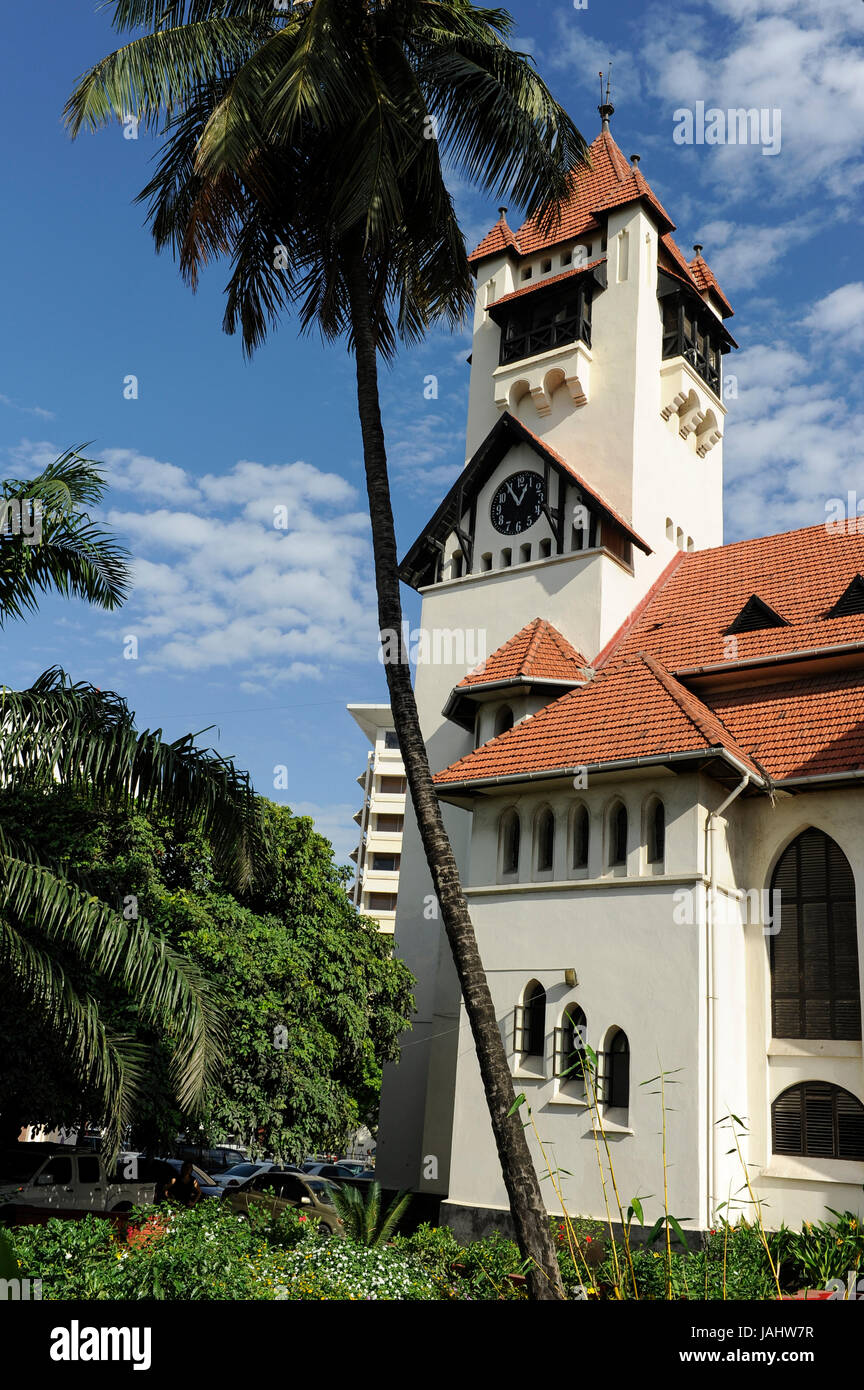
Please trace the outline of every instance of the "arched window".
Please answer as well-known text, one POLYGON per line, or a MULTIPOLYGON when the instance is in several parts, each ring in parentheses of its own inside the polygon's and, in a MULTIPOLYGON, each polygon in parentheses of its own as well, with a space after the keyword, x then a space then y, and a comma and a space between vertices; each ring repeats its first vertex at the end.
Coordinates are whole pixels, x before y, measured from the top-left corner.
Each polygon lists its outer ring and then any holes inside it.
POLYGON ((607 1042, 607 1048, 603 1058, 604 1066, 601 1096, 608 1108, 627 1109, 629 1105, 630 1055, 629 1042, 625 1032, 616 1028, 607 1042))
POLYGON ((522 1005, 517 1007, 516 1020, 516 1051, 525 1056, 544 1056, 545 1050, 546 991, 537 981, 531 981, 524 991, 522 1005))
POLYGON ((517 810, 511 809, 502 816, 500 827, 501 857, 501 874, 517 874, 519 870, 521 831, 521 823, 517 810))
POLYGON ((494 736, 496 737, 513 727, 514 718, 512 709, 506 705, 502 705, 498 710, 495 717, 494 736))
POLYGON ((575 812, 573 822, 573 868, 578 869, 587 868, 589 859, 590 835, 590 819, 588 809, 584 806, 579 806, 575 812))
POLYGON ((582 1063, 586 1057, 587 1023, 584 1011, 577 1004, 569 1004, 565 1009, 560 1028, 556 1030, 556 1056, 555 1076, 572 1083, 584 1092, 585 1081, 582 1063))
POLYGON ((658 800, 650 805, 648 812, 647 837, 647 854, 648 862, 652 864, 662 864, 665 856, 665 808, 663 803, 658 800))
POLYGON ((609 821, 609 860, 610 866, 626 865, 627 857, 628 827, 628 819, 626 807, 619 802, 612 810, 609 821))
POLYGON ((850 1092, 837 1086, 821 1082, 805 1082, 789 1088, 780 1094, 772 1105, 772 1147, 775 1154, 858 1160, 864 1159, 864 1105, 850 1092))
POLYGON ((780 928, 769 938, 772 993, 772 1033, 778 1038, 859 1040, 861 1036, 861 1020, 854 878, 848 861, 837 843, 820 830, 810 828, 789 845, 777 865, 772 880, 773 923, 780 928), (778 906, 774 895, 779 892, 778 906))
POLYGON ((536 824, 536 868, 538 872, 546 872, 552 870, 554 862, 555 822, 553 811, 547 807, 539 815, 536 824))

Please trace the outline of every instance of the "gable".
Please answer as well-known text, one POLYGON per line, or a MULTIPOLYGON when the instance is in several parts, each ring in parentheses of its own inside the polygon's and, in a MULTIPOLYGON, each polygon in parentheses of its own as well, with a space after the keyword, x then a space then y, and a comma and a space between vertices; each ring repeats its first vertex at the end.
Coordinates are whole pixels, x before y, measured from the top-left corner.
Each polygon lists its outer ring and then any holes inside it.
MULTIPOLYGON (((650 547, 580 473, 506 410, 451 488, 419 538, 412 544, 400 565, 400 579, 416 589, 441 581, 445 547, 449 538, 456 535, 466 562, 466 573, 481 573, 482 536, 478 536, 478 529, 486 529, 491 496, 510 474, 521 471, 536 473, 542 479, 544 502, 542 514, 549 526, 544 534, 553 540, 552 553, 564 553, 567 548, 566 524, 569 510, 578 500, 593 520, 603 522, 611 547, 622 542, 637 544, 648 555, 650 547)), ((506 537, 499 537, 502 547, 507 545, 506 537)), ((522 536, 513 537, 517 549, 522 536)))

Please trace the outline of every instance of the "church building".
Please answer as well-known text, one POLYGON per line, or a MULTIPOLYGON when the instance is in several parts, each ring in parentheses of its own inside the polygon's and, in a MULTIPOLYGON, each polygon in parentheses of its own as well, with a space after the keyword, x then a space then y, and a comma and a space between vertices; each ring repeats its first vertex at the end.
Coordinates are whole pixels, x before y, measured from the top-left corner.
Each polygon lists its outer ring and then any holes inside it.
MULTIPOLYGON (((864 531, 837 518, 791 532, 723 545, 723 439, 732 359, 731 306, 697 245, 689 260, 673 240, 674 225, 638 167, 613 141, 609 106, 559 222, 509 227, 505 210, 470 258, 477 280, 465 468, 401 563, 401 578, 421 594, 424 633, 482 635, 486 660, 469 670, 454 642, 431 643, 435 658, 417 665, 419 715, 515 1083, 526 1096, 571 1215, 606 1218, 597 1154, 607 1142, 624 1206, 638 1194, 650 1224, 662 1211, 661 1109, 655 1076, 666 1071, 668 1207, 689 1229, 706 1230, 729 1209, 753 1214, 743 1163, 768 1227, 826 1218, 825 1207, 864 1213, 864 1077, 860 1012, 864 865, 864 531), (580 1063, 586 1045, 598 1056, 589 1095, 580 1063)), ((409 801, 406 811, 396 921, 397 950, 417 978, 416 1016, 397 1065, 384 1072, 377 1169, 384 1185, 440 1196, 443 1218, 464 1233, 506 1217, 507 1203, 471 1036, 409 801)), ((561 1207, 548 1177, 542 1185, 551 1214, 561 1207)), ((528 1130, 540 1174, 546 1166, 528 1130)))

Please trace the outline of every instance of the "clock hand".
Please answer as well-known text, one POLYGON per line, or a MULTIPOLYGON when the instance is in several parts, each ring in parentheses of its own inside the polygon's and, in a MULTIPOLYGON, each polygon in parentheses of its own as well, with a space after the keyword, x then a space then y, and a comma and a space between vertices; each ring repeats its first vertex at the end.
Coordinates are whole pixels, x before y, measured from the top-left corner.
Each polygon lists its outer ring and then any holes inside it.
POLYGON ((528 489, 528 485, 525 485, 518 499, 514 498, 518 506, 522 507, 521 506, 524 499, 527 493, 528 489))
POLYGON ((519 505, 521 500, 517 498, 515 493, 510 483, 508 481, 505 485, 515 503, 519 505))

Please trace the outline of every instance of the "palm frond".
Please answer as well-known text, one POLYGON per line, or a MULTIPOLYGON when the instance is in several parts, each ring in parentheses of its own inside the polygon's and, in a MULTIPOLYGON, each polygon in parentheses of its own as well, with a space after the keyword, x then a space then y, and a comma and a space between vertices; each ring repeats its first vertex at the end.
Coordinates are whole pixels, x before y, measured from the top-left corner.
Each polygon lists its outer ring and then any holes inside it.
POLYGON ((66 596, 79 597, 110 610, 123 603, 129 588, 128 552, 104 529, 92 521, 85 508, 99 503, 107 486, 99 465, 70 449, 33 478, 7 480, 0 491, 4 505, 0 527, 0 625, 38 607, 39 596, 52 590, 66 596), (29 528, 14 529, 10 506, 11 502, 28 509, 29 528))
POLYGON ((60 668, 51 668, 24 691, 0 690, 0 783, 16 778, 37 785, 59 784, 86 788, 115 804, 138 807, 144 814, 162 809, 180 824, 200 824, 211 838, 220 865, 235 885, 242 886, 251 880, 261 841, 261 817, 248 777, 215 751, 196 746, 194 733, 165 743, 160 730, 138 732, 125 700, 115 694, 98 690, 87 682, 73 683, 60 668))
POLYGON ((107 1122, 106 1149, 110 1158, 118 1149, 122 1133, 132 1118, 134 1101, 144 1073, 144 1049, 136 1039, 110 1032, 102 1022, 97 1003, 91 996, 79 994, 62 965, 53 954, 14 928, 3 913, 0 917, 0 962, 15 975, 16 982, 51 1029, 66 1040, 75 1068, 83 1081, 96 1087, 105 1098, 105 1117, 107 1122))
MULTIPOLYGON (((172 1057, 177 1097, 183 1108, 193 1108, 201 1099, 205 1085, 215 1071, 222 1044, 220 1017, 213 990, 196 966, 178 953, 139 916, 131 925, 104 903, 39 864, 7 858, 0 863, 0 919, 17 923, 43 941, 59 944, 107 983, 119 986, 132 997, 143 1020, 172 1038, 174 1045, 172 1057)), ((99 1072, 97 1083, 108 1090, 117 1083, 114 1073, 99 1072)), ((130 1072, 126 1089, 135 1090, 135 1079, 130 1072)))
POLYGON ((93 131, 115 119, 119 121, 133 114, 145 129, 157 129, 164 119, 170 119, 195 93, 199 85, 223 80, 250 56, 269 32, 269 24, 260 18, 217 18, 153 31, 110 53, 80 78, 64 109, 64 119, 74 139, 84 128, 93 131))

